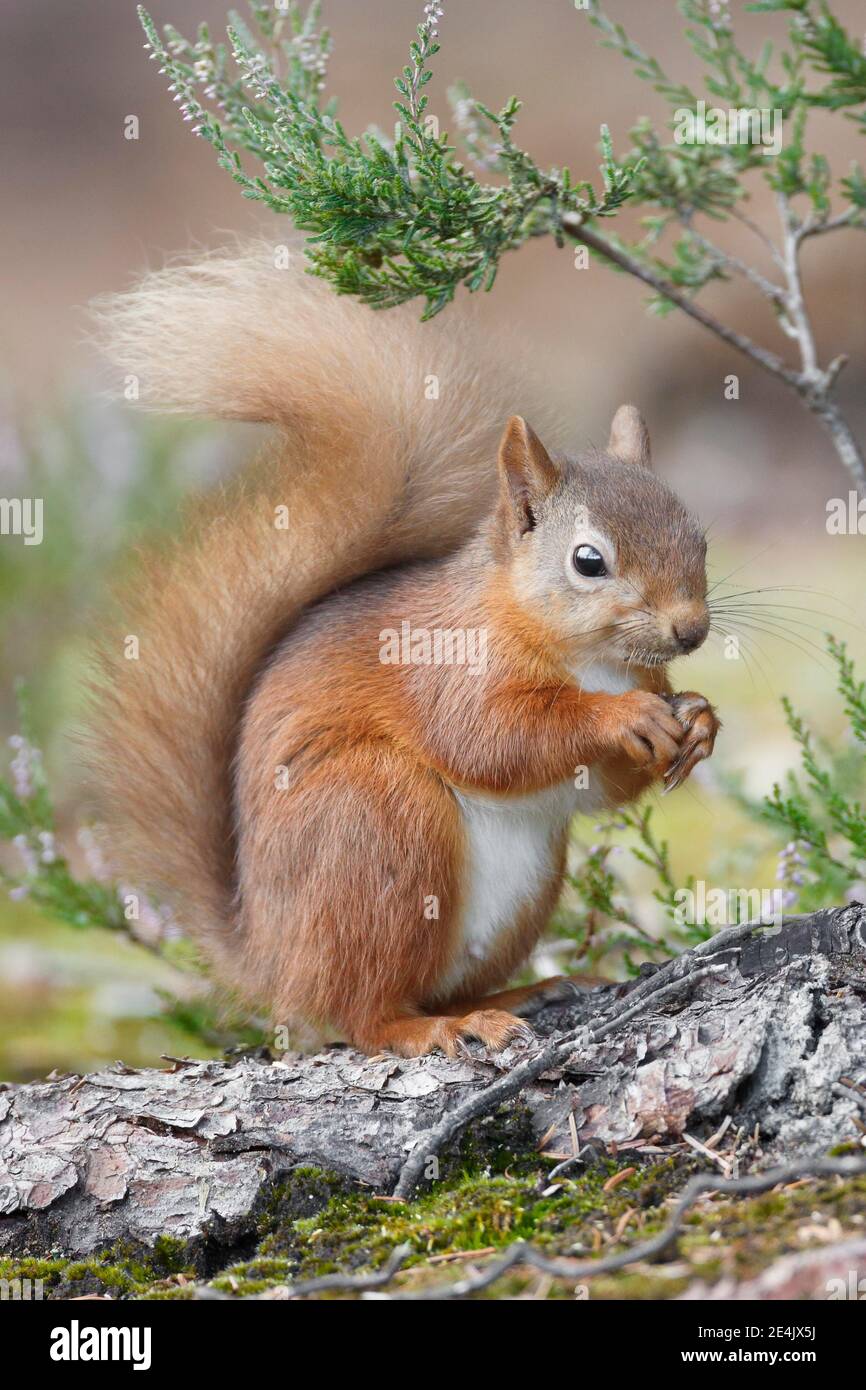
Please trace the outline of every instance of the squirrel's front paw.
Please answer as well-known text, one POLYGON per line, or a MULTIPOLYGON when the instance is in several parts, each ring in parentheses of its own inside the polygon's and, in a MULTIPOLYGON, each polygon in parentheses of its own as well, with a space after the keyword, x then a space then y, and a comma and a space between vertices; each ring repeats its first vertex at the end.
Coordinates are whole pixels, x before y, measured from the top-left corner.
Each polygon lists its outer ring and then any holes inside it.
POLYGON ((683 735, 682 723, 670 703, 657 694, 642 690, 635 690, 616 697, 618 721, 615 735, 618 746, 638 767, 670 767, 679 759, 683 735))
POLYGON ((689 775, 697 763, 707 758, 712 754, 716 737, 721 724, 713 708, 705 698, 696 692, 682 692, 666 698, 684 733, 678 755, 664 774, 665 785, 664 792, 672 790, 681 784, 689 775))

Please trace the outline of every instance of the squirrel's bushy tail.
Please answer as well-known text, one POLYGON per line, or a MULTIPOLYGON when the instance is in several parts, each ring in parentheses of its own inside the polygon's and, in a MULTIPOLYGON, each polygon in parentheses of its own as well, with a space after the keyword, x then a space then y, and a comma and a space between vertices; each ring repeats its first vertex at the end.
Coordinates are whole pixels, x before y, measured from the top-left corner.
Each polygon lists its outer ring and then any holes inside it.
POLYGON ((207 500, 173 546, 146 554, 120 598, 119 619, 102 635, 91 765, 120 872, 177 905, 183 924, 216 961, 231 959, 235 916, 232 765, 242 708, 261 665, 302 608, 353 578, 385 565, 446 552, 462 542, 491 502, 497 441, 506 417, 523 406, 508 383, 509 372, 485 372, 460 320, 420 325, 412 309, 375 313, 306 275, 299 252, 288 269, 275 269, 273 245, 254 244, 231 254, 211 255, 149 275, 133 290, 99 305, 100 335, 116 366, 137 378, 141 403, 148 408, 274 424, 278 435, 262 460, 243 478, 207 500))

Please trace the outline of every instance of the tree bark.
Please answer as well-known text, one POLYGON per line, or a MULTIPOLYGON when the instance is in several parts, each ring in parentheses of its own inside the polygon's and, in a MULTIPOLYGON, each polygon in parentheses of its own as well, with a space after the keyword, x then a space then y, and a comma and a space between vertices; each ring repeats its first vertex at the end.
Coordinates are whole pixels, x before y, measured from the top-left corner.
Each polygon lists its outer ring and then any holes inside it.
MULTIPOLYGON (((343 1047, 269 1060, 248 1056, 224 1062, 173 1062, 167 1070, 131 1070, 119 1063, 84 1077, 66 1076, 0 1090, 0 1253, 83 1255, 117 1241, 151 1246, 161 1234, 180 1238, 198 1252, 241 1250, 274 1183, 309 1164, 337 1174, 347 1185, 390 1193, 410 1149, 446 1113, 528 1056, 516 1046, 494 1058, 479 1051, 465 1058, 371 1059, 343 1047)), ((759 1131, 759 1164, 822 1153, 835 1144, 861 1140, 866 1112, 866 1044, 866 910, 857 904, 786 921, 778 931, 756 930, 744 944, 709 954, 688 1001, 658 1005, 533 1083, 492 1122, 477 1120, 469 1133, 477 1154, 503 1143, 568 1156, 576 1139, 627 1155, 628 1162, 685 1144, 683 1133, 702 1142, 730 1115, 729 1133, 759 1131)), ((590 990, 573 1003, 549 1007, 532 1021, 541 1038, 568 1033, 629 985, 590 990)))

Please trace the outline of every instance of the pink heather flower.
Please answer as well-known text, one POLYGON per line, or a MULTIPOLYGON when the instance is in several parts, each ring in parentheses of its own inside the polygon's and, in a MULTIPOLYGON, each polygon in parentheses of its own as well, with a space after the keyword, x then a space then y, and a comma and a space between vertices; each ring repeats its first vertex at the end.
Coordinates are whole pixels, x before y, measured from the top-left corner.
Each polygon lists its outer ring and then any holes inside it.
POLYGON ((43 831, 38 833, 38 839, 42 848, 40 854, 41 863, 50 864, 56 862, 57 856, 55 838, 53 832, 47 831, 43 831))
POLYGON ((12 842, 20 854, 26 873, 32 877, 38 874, 38 859, 25 834, 21 834, 14 837, 12 842))
POLYGON ((83 853, 85 862, 92 877, 98 881, 104 881, 110 877, 106 863, 94 831, 88 827, 81 827, 77 834, 77 841, 83 853))
POLYGON ((16 794, 20 799, 25 800, 32 796, 35 789, 35 780, 41 770, 41 756, 38 750, 21 735, 13 735, 8 741, 11 748, 16 752, 10 764, 10 769, 16 794))

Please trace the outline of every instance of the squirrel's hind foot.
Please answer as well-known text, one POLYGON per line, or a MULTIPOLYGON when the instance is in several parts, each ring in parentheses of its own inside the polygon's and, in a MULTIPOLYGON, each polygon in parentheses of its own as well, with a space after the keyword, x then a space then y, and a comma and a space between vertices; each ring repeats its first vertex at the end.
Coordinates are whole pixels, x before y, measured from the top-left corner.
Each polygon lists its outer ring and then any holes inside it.
POLYGON ((478 1009, 459 1017, 437 1016, 424 1016, 400 1019, 385 1023, 364 1041, 365 1050, 372 1053, 390 1052, 409 1057, 425 1055, 439 1049, 450 1057, 465 1055, 467 1040, 477 1041, 492 1051, 500 1051, 517 1040, 525 1044, 531 1042, 535 1036, 529 1026, 513 1014, 498 1009, 478 1009))

